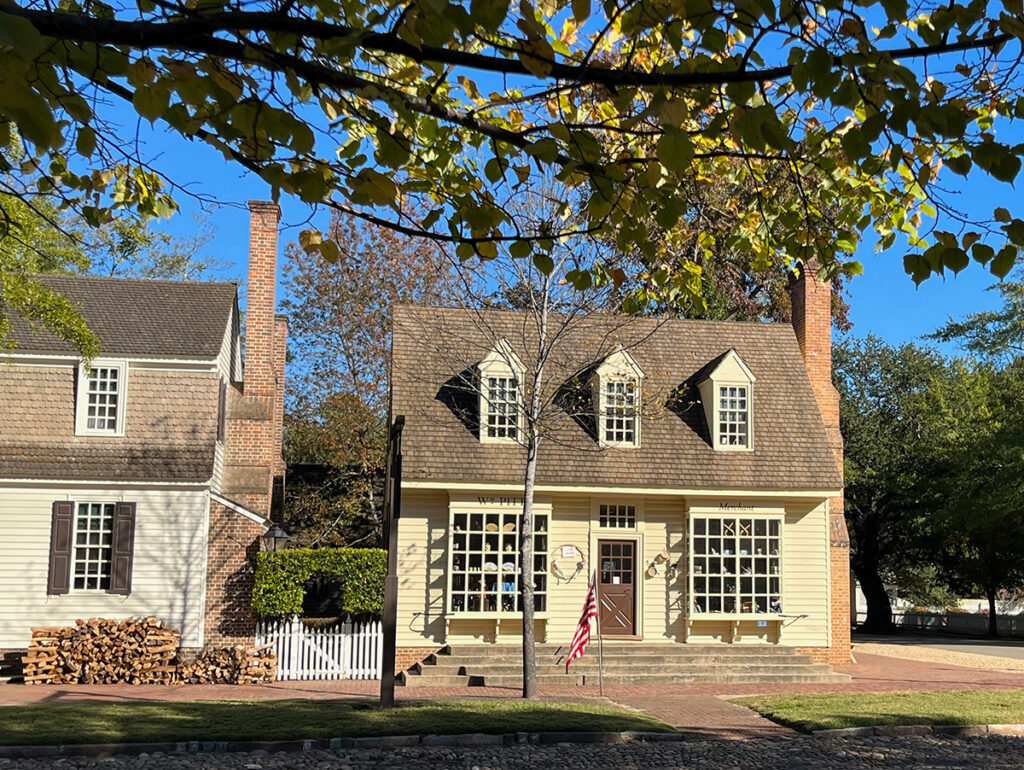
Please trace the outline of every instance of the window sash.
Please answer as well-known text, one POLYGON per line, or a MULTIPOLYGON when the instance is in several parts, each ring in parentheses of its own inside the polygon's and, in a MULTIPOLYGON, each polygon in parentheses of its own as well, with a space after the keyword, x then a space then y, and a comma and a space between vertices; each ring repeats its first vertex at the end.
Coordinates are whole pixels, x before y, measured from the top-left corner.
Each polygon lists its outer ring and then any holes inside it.
POLYGON ((80 365, 76 409, 76 433, 80 435, 122 435, 124 426, 127 371, 126 363, 122 361, 94 361, 90 369, 80 365))
POLYGON ((636 506, 632 505, 604 504, 599 505, 599 526, 603 528, 630 529, 635 529, 637 525, 636 506))
POLYGON ((519 427, 519 387, 516 378, 511 376, 487 376, 485 393, 486 409, 485 431, 487 438, 509 439, 514 440, 518 439, 519 427))
POLYGON ((694 617, 705 615, 727 615, 741 617, 748 615, 777 615, 783 612, 782 538, 783 516, 718 516, 691 514, 689 545, 689 612, 694 617))
POLYGON ((605 382, 603 397, 603 434, 605 443, 618 444, 636 444, 637 394, 637 386, 634 380, 612 380, 605 382))
POLYGON ((113 561, 114 503, 100 502, 81 502, 76 504, 74 521, 72 563, 72 588, 76 590, 99 590, 106 591, 110 588, 113 561))
POLYGON ((721 446, 732 446, 745 447, 749 446, 749 392, 747 386, 719 386, 719 420, 718 441, 721 446))
MULTIPOLYGON (((514 511, 488 512, 452 512, 449 530, 449 573, 447 608, 449 613, 479 615, 521 612, 519 526, 520 514, 514 511)), ((543 612, 547 610, 548 551, 548 516, 547 512, 534 514, 533 538, 534 554, 534 611, 543 612)))

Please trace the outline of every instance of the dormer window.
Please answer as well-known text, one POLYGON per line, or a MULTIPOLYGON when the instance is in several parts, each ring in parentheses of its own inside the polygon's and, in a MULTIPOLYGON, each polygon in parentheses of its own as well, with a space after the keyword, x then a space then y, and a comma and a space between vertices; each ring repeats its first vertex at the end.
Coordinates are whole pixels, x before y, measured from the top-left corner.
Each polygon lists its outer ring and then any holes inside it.
POLYGON ((79 372, 76 411, 76 435, 124 436, 125 399, 127 381, 127 366, 125 361, 105 361, 95 360, 91 367, 79 366, 79 372))
POLYGON ((609 444, 636 444, 636 425, 637 413, 636 382, 632 380, 619 381, 608 381, 604 383, 604 408, 602 426, 605 442, 609 444))
POLYGON ((749 451, 753 449, 753 389, 755 377, 733 348, 706 366, 708 371, 698 383, 707 421, 711 434, 710 439, 715 451, 749 451))
POLYGON ((521 428, 522 400, 521 383, 525 368, 506 340, 500 340, 478 365, 480 401, 480 441, 485 442, 518 442, 521 438, 521 428))
POLYGON ((594 401, 598 408, 597 419, 599 444, 603 447, 636 447, 640 445, 640 412, 643 372, 629 353, 619 348, 605 359, 596 369, 594 376, 594 401))
POLYGON ((747 447, 749 441, 749 409, 748 388, 744 386, 731 385, 719 387, 719 415, 718 444, 725 446, 747 447))

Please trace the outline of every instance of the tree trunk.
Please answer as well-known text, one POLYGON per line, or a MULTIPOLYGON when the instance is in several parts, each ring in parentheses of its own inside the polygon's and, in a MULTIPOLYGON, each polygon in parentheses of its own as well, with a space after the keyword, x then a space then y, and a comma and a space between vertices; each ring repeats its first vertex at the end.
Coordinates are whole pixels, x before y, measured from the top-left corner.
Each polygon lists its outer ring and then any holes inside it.
POLYGON ((999 637, 998 631, 997 614, 996 597, 997 589, 993 587, 987 587, 986 591, 989 607, 988 630, 987 636, 992 637, 999 637))
POLYGON ((520 526, 520 552, 521 556, 520 575, 520 593, 522 605, 523 673, 523 699, 533 699, 537 697, 534 603, 533 503, 537 457, 537 439, 534 428, 530 426, 526 449, 527 453, 524 483, 523 510, 520 526))
POLYGON ((872 566, 857 562, 854 566, 854 572, 864 593, 867 604, 867 618, 859 627, 861 631, 880 634, 890 634, 894 632, 891 603, 876 565, 872 566))

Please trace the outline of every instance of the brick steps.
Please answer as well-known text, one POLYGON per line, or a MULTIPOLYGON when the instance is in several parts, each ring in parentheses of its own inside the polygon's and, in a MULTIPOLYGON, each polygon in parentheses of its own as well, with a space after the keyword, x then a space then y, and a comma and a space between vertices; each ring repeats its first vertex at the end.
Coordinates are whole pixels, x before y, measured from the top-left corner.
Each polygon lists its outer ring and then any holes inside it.
MULTIPOLYGON (((813 662, 811 658, 786 647, 682 645, 606 645, 604 652, 604 684, 614 685, 785 683, 837 683, 851 681, 848 675, 835 673, 829 665, 813 662)), ((522 684, 520 647, 516 645, 447 647, 398 675, 399 683, 411 687, 434 686, 462 687, 487 686, 517 687, 522 684)), ((596 647, 591 645, 585 658, 575 663, 567 673, 564 663, 567 648, 563 646, 539 645, 537 652, 539 685, 595 685, 599 679, 596 647)))

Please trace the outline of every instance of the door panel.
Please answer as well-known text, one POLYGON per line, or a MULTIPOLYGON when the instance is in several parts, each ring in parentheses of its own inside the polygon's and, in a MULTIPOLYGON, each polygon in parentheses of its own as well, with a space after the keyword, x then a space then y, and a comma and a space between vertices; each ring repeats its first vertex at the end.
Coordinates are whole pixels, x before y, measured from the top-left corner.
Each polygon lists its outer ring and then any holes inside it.
POLYGON ((632 541, 607 541, 603 540, 599 542, 600 564, 598 594, 600 629, 603 636, 632 636, 636 634, 635 617, 636 552, 636 543, 632 541))

